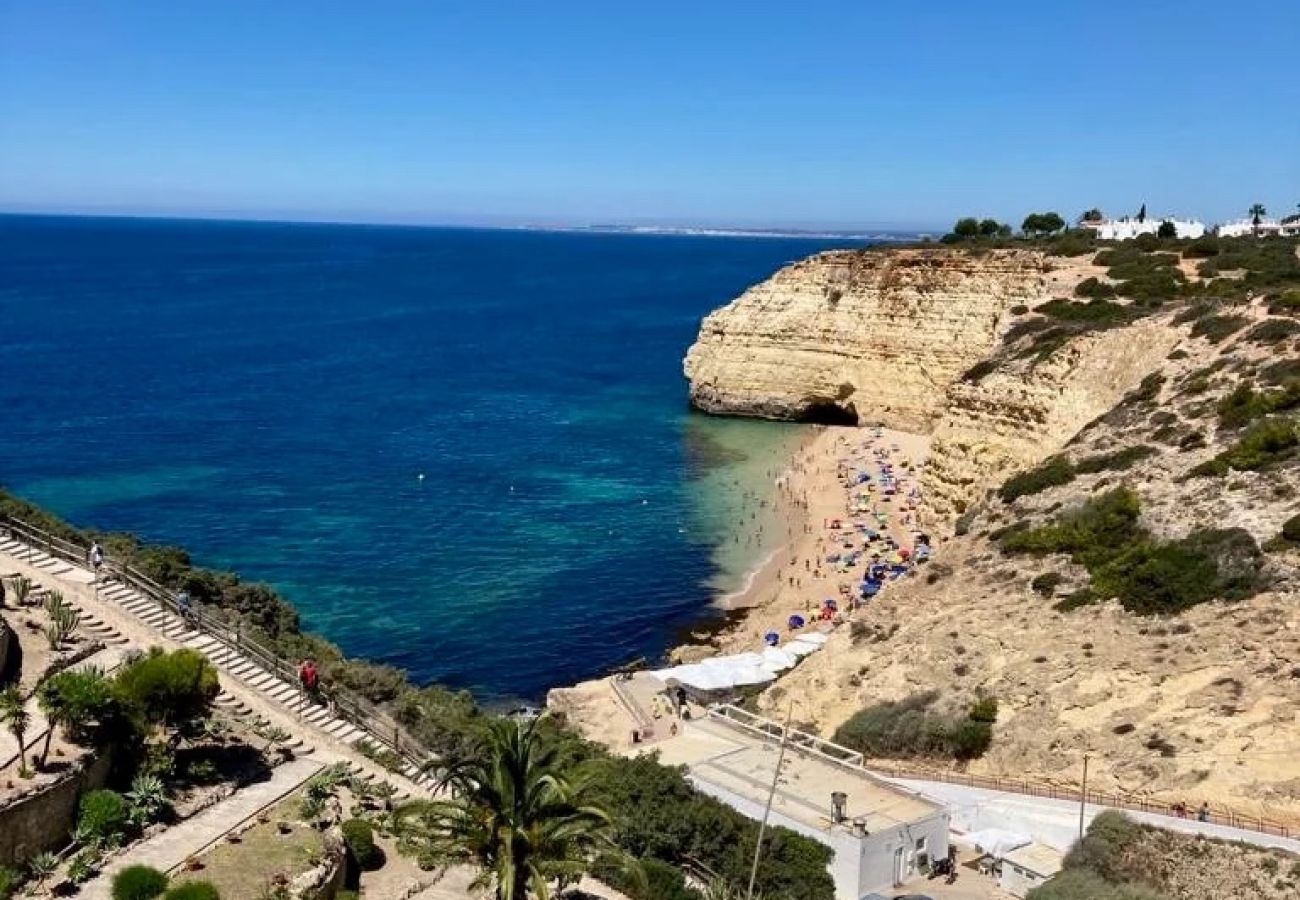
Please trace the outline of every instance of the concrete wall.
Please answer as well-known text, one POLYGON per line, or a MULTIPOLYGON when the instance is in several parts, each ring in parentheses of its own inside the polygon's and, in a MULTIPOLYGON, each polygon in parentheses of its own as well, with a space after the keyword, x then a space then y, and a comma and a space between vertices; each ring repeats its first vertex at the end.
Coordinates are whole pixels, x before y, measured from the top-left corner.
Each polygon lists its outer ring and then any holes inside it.
POLYGON ((102 787, 106 782, 110 766, 109 756, 103 755, 96 758, 88 758, 86 767, 72 770, 63 778, 16 799, 0 809, 0 865, 17 865, 41 852, 61 848, 75 822, 80 797, 86 792, 102 787))
POLYGON ((888 892, 898 883, 906 883, 920 876, 917 843, 924 840, 924 853, 929 860, 946 857, 948 847, 949 818, 946 812, 937 812, 930 817, 917 823, 892 828, 867 837, 858 843, 856 894, 852 893, 853 900, 871 892, 888 892), (896 858, 901 850, 902 882, 896 882, 896 869, 901 861, 896 858))

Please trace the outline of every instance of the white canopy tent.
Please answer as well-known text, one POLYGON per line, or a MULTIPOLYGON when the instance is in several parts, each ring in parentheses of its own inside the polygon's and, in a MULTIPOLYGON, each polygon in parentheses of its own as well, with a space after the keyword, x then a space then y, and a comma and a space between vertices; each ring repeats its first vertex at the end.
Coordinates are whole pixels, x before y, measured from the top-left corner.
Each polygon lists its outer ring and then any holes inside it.
POLYGON ((686 664, 653 671, 649 673, 666 684, 673 682, 703 692, 711 692, 767 683, 776 679, 777 674, 795 666, 801 658, 821 649, 828 637, 819 633, 810 633, 794 638, 781 647, 767 647, 760 653, 750 652, 706 659, 698 663, 686 664))

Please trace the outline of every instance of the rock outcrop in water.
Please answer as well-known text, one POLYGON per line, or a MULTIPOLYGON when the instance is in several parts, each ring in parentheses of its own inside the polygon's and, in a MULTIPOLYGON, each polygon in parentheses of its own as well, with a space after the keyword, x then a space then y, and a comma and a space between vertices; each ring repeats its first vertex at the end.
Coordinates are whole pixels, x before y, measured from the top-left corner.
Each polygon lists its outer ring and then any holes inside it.
POLYGON ((704 320, 698 339, 684 360, 692 404, 705 412, 852 425, 860 418, 910 430, 929 430, 945 407, 945 391, 961 374, 992 351, 1012 307, 1046 300, 1047 268, 1043 253, 1024 250, 997 250, 978 255, 964 251, 938 248, 885 251, 831 251, 789 265, 704 320))

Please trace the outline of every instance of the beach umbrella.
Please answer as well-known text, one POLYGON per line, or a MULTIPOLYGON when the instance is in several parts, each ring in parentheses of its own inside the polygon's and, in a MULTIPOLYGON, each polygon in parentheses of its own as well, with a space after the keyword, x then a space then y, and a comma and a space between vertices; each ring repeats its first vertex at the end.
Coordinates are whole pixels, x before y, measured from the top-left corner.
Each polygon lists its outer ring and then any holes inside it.
POLYGON ((780 638, 778 633, 774 631, 769 631, 764 636, 764 640, 770 647, 774 648, 779 644, 780 638))
POLYGON ((791 629, 795 629, 803 627, 805 624, 805 619, 801 616, 796 614, 789 617, 788 624, 791 629))

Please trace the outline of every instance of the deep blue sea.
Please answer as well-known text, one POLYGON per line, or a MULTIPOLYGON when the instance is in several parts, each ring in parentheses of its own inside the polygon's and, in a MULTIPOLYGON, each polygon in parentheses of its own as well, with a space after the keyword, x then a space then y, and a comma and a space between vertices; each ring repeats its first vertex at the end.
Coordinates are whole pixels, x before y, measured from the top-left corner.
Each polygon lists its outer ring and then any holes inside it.
POLYGON ((825 240, 615 235, 417 228, 8 216, 0 225, 0 483, 82 524, 186 546, 198 561, 273 584, 301 609, 306 624, 356 654, 492 698, 540 698, 548 687, 588 678, 632 658, 662 654, 683 628, 710 616, 709 598, 739 579, 761 552, 757 541, 736 536, 747 520, 745 492, 762 485, 799 435, 797 427, 708 418, 688 411, 680 363, 703 315, 786 262, 831 245, 825 240))

